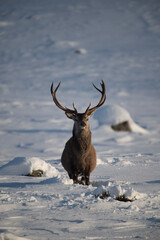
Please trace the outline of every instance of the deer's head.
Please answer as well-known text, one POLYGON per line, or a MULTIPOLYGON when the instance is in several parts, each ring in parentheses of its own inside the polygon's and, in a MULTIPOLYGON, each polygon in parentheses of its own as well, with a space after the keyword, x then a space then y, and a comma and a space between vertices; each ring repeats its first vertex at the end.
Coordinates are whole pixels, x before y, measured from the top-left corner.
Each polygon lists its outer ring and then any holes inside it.
POLYGON ((70 119, 74 120, 74 130, 78 133, 83 131, 89 129, 89 125, 88 121, 89 119, 95 111, 97 109, 101 106, 102 106, 106 99, 106 90, 105 85, 103 79, 101 83, 102 90, 99 89, 92 83, 96 90, 97 89, 101 94, 101 98, 98 104, 95 106, 91 108, 91 102, 84 113, 78 113, 78 112, 73 102, 73 110, 66 107, 63 107, 59 102, 56 97, 56 93, 61 83, 61 81, 58 85, 54 91, 53 90, 53 84, 52 82, 51 88, 51 92, 53 99, 53 100, 58 108, 59 108, 65 112, 66 116, 70 119))

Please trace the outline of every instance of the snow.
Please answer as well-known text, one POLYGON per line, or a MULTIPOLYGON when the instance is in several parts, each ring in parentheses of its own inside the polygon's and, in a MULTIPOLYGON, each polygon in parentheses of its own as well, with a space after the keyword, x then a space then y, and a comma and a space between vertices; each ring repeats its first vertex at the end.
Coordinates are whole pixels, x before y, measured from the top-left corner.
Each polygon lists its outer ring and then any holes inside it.
POLYGON ((108 104, 100 109, 95 113, 94 118, 96 118, 100 126, 101 125, 110 125, 110 126, 121 123, 127 121, 129 121, 128 122, 130 126, 132 131, 134 132, 143 133, 143 134, 147 133, 147 130, 144 129, 134 122, 134 121, 131 117, 129 113, 126 109, 123 108, 118 105, 113 104, 111 105, 108 104))
POLYGON ((159 103, 160 89, 160 59, 159 55, 160 43, 160 1, 116 1, 100 0, 62 1, 6 0, 1 2, 0 29, 0 164, 0 240, 8 239, 13 240, 88 239, 150 239, 159 240, 160 232, 160 149, 159 103), (52 100, 50 92, 50 87, 53 80, 55 87, 61 80, 61 85, 57 93, 57 97, 64 106, 72 107, 73 101, 79 112, 84 112, 91 101, 93 107, 98 101, 101 95, 92 86, 91 81, 98 87, 102 78, 106 85, 107 99, 104 105, 94 113, 90 121, 90 125, 92 133, 92 140, 97 152, 97 166, 91 175, 91 184, 87 186, 73 184, 60 162, 61 154, 65 144, 72 134, 73 122, 66 118, 65 114, 56 107, 52 100), (133 132, 114 132, 110 126, 121 121, 129 121, 133 132), (28 173, 39 169, 43 170, 43 177, 25 177, 28 173), (132 201, 125 202, 116 200, 117 196, 124 196, 132 201), (106 192, 110 194, 105 199, 99 197, 106 192))
POLYGON ((39 158, 35 157, 28 158, 22 157, 16 157, 11 161, 0 168, 0 174, 3 175, 18 175, 23 176, 21 175, 26 175, 33 172, 34 170, 38 170, 39 169, 43 171, 43 176, 46 177, 50 177, 50 178, 54 177, 58 175, 58 172, 55 167, 51 166, 50 164, 39 158))

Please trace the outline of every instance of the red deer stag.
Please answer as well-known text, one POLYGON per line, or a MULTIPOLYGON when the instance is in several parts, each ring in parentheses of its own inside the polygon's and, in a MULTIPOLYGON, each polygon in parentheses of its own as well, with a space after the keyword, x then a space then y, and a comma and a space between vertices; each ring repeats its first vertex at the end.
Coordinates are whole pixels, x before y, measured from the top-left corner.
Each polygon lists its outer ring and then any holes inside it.
POLYGON ((51 92, 53 100, 57 107, 64 111, 67 117, 73 120, 74 122, 73 132, 73 136, 68 140, 62 153, 61 162, 64 168, 68 173, 70 179, 73 179, 73 182, 76 183, 80 182, 84 184, 89 185, 90 181, 89 182, 90 174, 96 166, 96 153, 95 149, 91 143, 91 133, 88 121, 91 116, 94 112, 97 109, 104 104, 106 97, 106 91, 104 81, 103 83, 103 79, 101 83, 102 90, 99 89, 92 83, 95 88, 101 93, 101 98, 98 104, 94 107, 91 108, 91 103, 88 107, 84 113, 78 113, 78 112, 73 102, 73 106, 74 110, 62 106, 57 99, 56 93, 61 83, 61 81, 53 92, 53 82, 51 88, 51 92), (78 181, 78 176, 82 176, 81 181, 78 181))

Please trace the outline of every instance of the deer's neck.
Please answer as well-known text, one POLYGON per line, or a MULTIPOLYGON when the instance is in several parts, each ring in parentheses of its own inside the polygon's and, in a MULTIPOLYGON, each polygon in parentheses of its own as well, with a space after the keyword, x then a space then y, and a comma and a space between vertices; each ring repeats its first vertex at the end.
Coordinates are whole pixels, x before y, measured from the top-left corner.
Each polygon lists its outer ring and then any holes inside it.
POLYGON ((75 145, 78 151, 82 152, 80 153, 85 153, 87 151, 91 144, 91 133, 90 129, 84 130, 81 131, 77 133, 74 128, 73 130, 73 137, 75 145))

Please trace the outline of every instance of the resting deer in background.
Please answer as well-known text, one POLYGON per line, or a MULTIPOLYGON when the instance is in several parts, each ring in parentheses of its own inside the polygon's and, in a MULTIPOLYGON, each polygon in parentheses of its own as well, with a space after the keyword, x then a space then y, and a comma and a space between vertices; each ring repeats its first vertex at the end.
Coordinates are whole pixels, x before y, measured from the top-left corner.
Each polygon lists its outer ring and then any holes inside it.
POLYGON ((53 92, 53 82, 51 88, 51 92, 53 100, 57 107, 64 111, 67 117, 73 120, 74 122, 73 132, 73 136, 68 140, 63 151, 61 158, 61 162, 64 168, 68 173, 71 180, 72 178, 74 183, 78 183, 78 176, 82 176, 81 181, 84 184, 89 185, 90 181, 90 173, 95 169, 96 165, 96 153, 95 149, 91 143, 91 134, 90 127, 88 121, 91 116, 95 111, 97 109, 102 106, 105 101, 106 97, 106 91, 104 81, 103 83, 103 79, 101 83, 102 90, 99 89, 92 83, 95 88, 101 93, 101 98, 99 102, 95 107, 91 108, 91 103, 89 105, 84 113, 78 113, 78 112, 73 102, 73 106, 74 110, 62 106, 59 102, 56 97, 56 93, 61 83, 61 81, 53 92))

